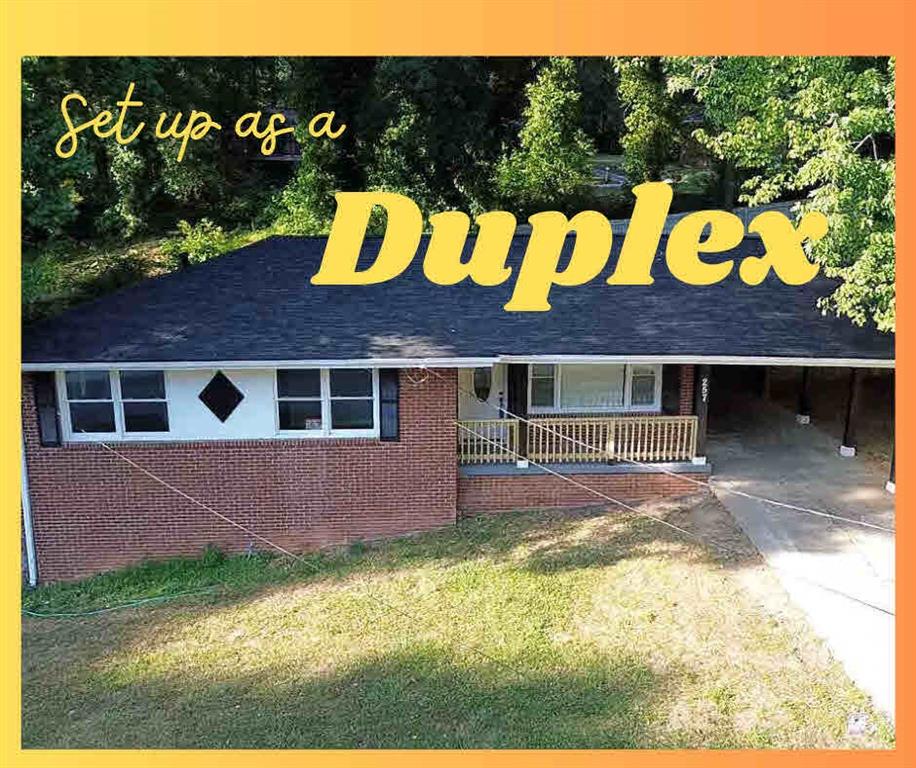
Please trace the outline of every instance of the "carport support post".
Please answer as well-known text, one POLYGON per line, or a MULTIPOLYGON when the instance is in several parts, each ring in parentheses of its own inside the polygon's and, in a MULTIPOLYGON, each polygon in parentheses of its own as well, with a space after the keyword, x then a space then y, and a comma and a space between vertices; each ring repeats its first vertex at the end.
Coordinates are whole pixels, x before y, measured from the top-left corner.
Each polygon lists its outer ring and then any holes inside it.
POLYGON ((692 460, 693 464, 706 464, 706 453, 708 410, 710 391, 710 367, 707 363, 696 367, 695 388, 695 413, 698 419, 697 423, 696 446, 695 454, 692 460))
POLYGON ((799 397, 798 411, 796 417, 797 424, 805 425, 810 424, 811 416, 810 393, 811 371, 810 367, 802 367, 801 372, 801 383, 799 397))
POLYGON ((856 453, 857 442, 856 433, 860 398, 861 378, 858 368, 851 368, 850 372, 846 419, 842 443, 839 449, 840 455, 846 457, 854 457, 856 453))
POLYGON ((895 444, 892 443, 891 460, 890 467, 889 478, 886 484, 886 491, 892 494, 895 494, 895 444))

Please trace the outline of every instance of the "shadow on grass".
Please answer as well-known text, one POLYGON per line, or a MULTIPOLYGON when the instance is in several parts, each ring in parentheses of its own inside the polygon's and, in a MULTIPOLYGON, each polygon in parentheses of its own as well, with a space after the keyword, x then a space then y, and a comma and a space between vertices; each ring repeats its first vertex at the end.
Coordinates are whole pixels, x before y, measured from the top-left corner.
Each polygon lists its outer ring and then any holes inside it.
POLYGON ((525 567, 536 574, 609 567, 626 560, 674 557, 686 562, 710 564, 717 563, 729 568, 739 568, 759 560, 757 551, 735 524, 725 509, 711 495, 703 493, 687 497, 656 502, 651 511, 652 519, 628 512, 604 507, 570 513, 584 529, 578 535, 558 537, 532 550, 525 560, 525 567))
MULTIPOLYGON (((79 620, 23 620, 23 744, 28 747, 290 747, 597 748, 718 746, 729 747, 793 744, 792 731, 781 720, 748 734, 717 698, 696 682, 710 669, 701 650, 709 637, 733 634, 733 647, 746 654, 744 632, 699 611, 684 613, 671 598, 664 568, 656 578, 656 563, 633 563, 649 589, 614 590, 617 574, 589 573, 628 560, 664 560, 730 566, 713 551, 649 520, 595 509, 544 513, 518 513, 462 521, 455 529, 314 557, 319 572, 311 576, 275 560, 218 557, 158 564, 55 589, 85 590, 98 601, 108 588, 140 589, 227 579, 225 592, 79 620), (605 601, 580 634, 574 602, 583 596, 605 601), (593 645, 588 631, 595 622, 617 642, 593 645), (488 660, 480 652, 510 661, 512 670, 488 660), (372 603, 371 593, 380 594, 396 608, 372 603), (408 611, 421 617, 415 626, 398 615, 408 611), (670 613, 671 631, 652 612, 670 613), (349 580, 343 595, 324 598, 349 580), (440 585, 423 593, 423 581, 440 585)), ((711 498, 656 507, 653 512, 711 539, 729 534, 727 513, 711 498)), ((840 743, 831 726, 818 721, 799 743, 840 743)), ((768 677, 768 666, 751 656, 740 674, 768 677)), ((763 633, 768 646, 782 671, 782 639, 763 633)), ((843 717, 850 706, 842 693, 824 709, 843 717)), ((743 611, 736 592, 714 591, 728 600, 727 612, 743 611)), ((717 662, 711 668, 729 691, 729 675, 717 662)), ((792 693, 809 708, 820 706, 812 697, 792 693)), ((46 591, 61 603, 68 593, 46 591)), ((703 582, 689 593, 705 595, 703 582)), ((781 711, 767 703, 762 712, 781 711)))
POLYGON ((84 694, 78 710, 54 712, 57 702, 50 702, 41 713, 26 698, 23 723, 23 746, 44 748, 117 747, 350 748, 525 748, 587 747, 622 748, 645 746, 653 700, 662 695, 665 681, 640 663, 601 661, 564 669, 513 672, 507 667, 487 662, 479 664, 454 662, 450 650, 428 645, 405 652, 361 659, 359 663, 323 676, 306 677, 300 669, 281 669, 202 683, 192 672, 133 683, 125 681, 117 688, 94 687, 91 695, 84 694), (57 728, 41 727, 50 718, 59 723, 57 728))

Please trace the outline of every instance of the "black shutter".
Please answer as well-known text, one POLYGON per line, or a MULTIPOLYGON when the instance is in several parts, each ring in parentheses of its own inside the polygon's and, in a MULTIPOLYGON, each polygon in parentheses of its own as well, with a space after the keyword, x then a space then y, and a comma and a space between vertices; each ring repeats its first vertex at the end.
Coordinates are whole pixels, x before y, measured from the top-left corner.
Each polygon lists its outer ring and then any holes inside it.
POLYGON ((523 418, 527 418, 528 382, 528 364, 508 364, 507 397, 507 409, 510 413, 523 418))
POLYGON ((40 441, 41 446, 57 446, 61 445, 55 379, 55 374, 50 372, 33 373, 33 386, 38 422, 40 441))
MULTIPOLYGON (((519 417, 526 420, 528 416, 528 364, 508 364, 507 369, 507 409, 510 413, 509 418, 519 417)), ((520 421, 519 426, 517 453, 521 456, 527 456, 528 434, 526 421, 520 421)))
POLYGON ((681 365, 664 364, 662 368, 662 413, 669 415, 678 415, 680 407, 680 383, 683 373, 681 365))
POLYGON ((399 371, 395 369, 379 369, 380 420, 380 440, 385 441, 399 441, 399 371))

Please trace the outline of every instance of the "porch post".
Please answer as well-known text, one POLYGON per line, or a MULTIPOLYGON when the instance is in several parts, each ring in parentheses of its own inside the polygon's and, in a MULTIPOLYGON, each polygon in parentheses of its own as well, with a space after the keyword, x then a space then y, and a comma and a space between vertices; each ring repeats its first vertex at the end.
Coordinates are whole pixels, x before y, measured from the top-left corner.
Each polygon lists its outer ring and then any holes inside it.
POLYGON ((796 419, 797 423, 803 425, 809 424, 811 419, 810 389, 811 373, 811 368, 805 365, 801 370, 801 384, 799 394, 799 401, 796 419))
POLYGON ((840 455, 846 457, 854 457, 856 453, 857 443, 856 430, 858 419, 861 383, 861 378, 858 368, 851 368, 850 371, 846 418, 842 443, 839 449, 840 455))
POLYGON ((763 365, 765 366, 761 366, 760 383, 760 397, 764 400, 769 400, 771 393, 771 379, 769 366, 763 365))
POLYGON ((695 384, 695 414, 698 418, 697 425, 696 454, 692 460, 694 464, 706 464, 706 453, 708 410, 711 382, 711 370, 709 364, 703 364, 696 367, 695 384))
POLYGON ((895 482, 895 426, 896 397, 895 374, 894 375, 894 381, 891 390, 892 421, 891 440, 891 455, 889 477, 885 486, 887 493, 895 494, 896 483, 895 482))
POLYGON ((886 484, 886 491, 892 494, 895 494, 895 444, 892 442, 891 451, 891 460, 889 478, 886 484))

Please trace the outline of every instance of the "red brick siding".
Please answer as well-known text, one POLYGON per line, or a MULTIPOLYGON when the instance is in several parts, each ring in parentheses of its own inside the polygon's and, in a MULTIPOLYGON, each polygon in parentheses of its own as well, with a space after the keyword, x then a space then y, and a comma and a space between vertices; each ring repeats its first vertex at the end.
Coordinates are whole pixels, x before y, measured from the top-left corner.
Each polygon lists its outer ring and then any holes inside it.
MULTIPOLYGON (((455 446, 456 372, 443 369, 441 378, 433 375, 414 385, 406 375, 401 375, 400 442, 363 439, 221 441, 186 443, 117 444, 117 450, 178 488, 266 538, 294 551, 431 529, 455 522, 457 487, 455 446)), ((76 578, 150 558, 197 554, 209 543, 229 551, 240 551, 253 542, 258 549, 268 547, 166 488, 98 445, 82 443, 53 448, 40 446, 30 377, 23 377, 23 417, 33 518, 41 581, 76 578)))
MULTIPOLYGON (((426 530, 454 523, 457 509, 464 513, 529 508, 569 507, 600 503, 599 497, 551 475, 457 478, 455 448, 456 372, 445 370, 416 384, 408 374, 401 377, 401 440, 390 444, 371 439, 213 441, 186 443, 117 444, 116 450, 205 504, 285 548, 296 551, 426 530)), ((145 559, 197 554, 210 543, 230 552, 248 547, 267 548, 251 536, 174 493, 96 444, 80 443, 50 449, 39 445, 31 378, 23 376, 23 414, 33 518, 41 581, 77 578, 145 559)), ((583 475, 574 478, 610 496, 631 501, 695 491, 693 483, 663 474, 583 475)), ((693 365, 681 366, 680 412, 687 415, 693 411, 693 365)))
POLYGON ((680 366, 680 374, 679 415, 690 415, 694 414, 694 397, 695 375, 695 366, 692 364, 685 364, 680 366))
MULTIPOLYGON (((458 493, 459 515, 526 509, 577 507, 607 503, 594 494, 553 474, 519 476, 480 476, 459 478, 458 493)), ((690 480, 660 473, 648 474, 572 474, 574 480, 613 498, 631 502, 667 496, 683 495, 701 490, 690 480)), ((705 475, 697 473, 685 476, 705 482, 705 475)))

